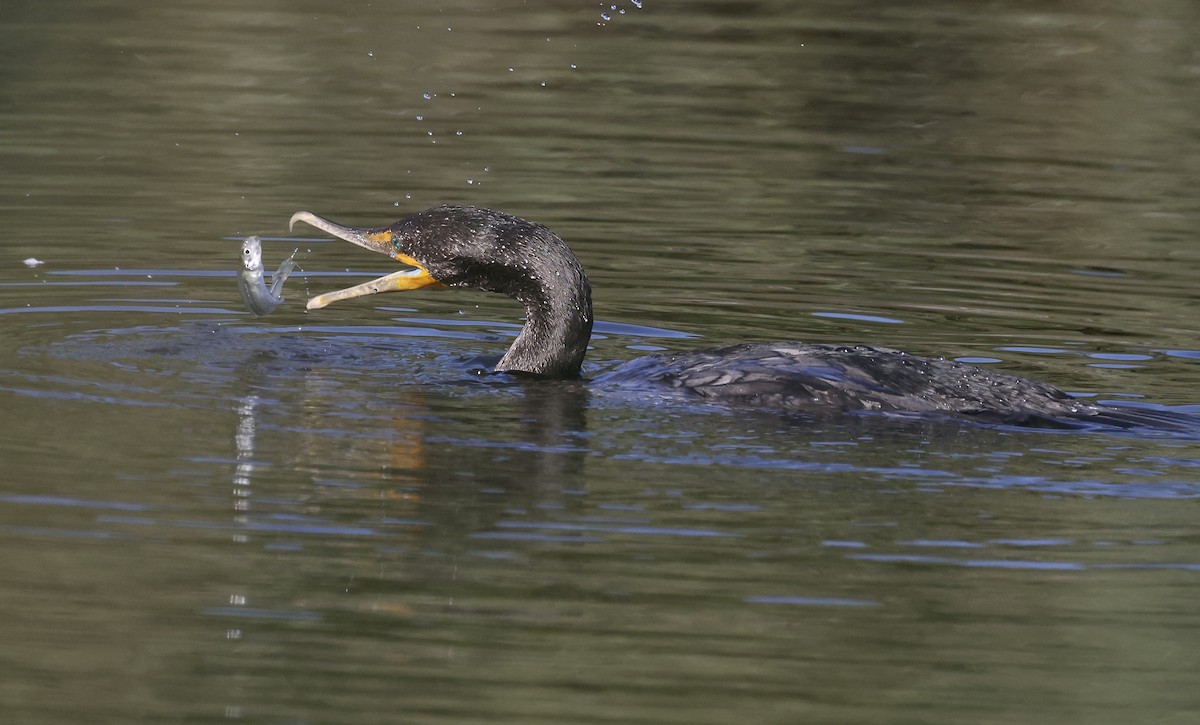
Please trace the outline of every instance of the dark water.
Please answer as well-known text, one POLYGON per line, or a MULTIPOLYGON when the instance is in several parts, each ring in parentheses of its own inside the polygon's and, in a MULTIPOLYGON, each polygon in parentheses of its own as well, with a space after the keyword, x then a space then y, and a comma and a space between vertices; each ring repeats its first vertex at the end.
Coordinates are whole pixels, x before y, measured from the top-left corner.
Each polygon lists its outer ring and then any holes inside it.
POLYGON ((475 373, 517 333, 520 311, 510 300, 462 290, 395 295, 303 313, 303 299, 392 270, 386 261, 344 243, 286 231, 289 214, 304 208, 350 223, 377 224, 443 201, 493 206, 549 224, 574 247, 591 274, 599 323, 586 368, 590 377, 646 351, 775 339, 870 343, 977 361, 1103 399, 1200 411, 1200 154, 1200 18, 1194 3, 1019 4, 714 2, 617 4, 174 3, 162 6, 117 1, 92 4, 8 3, 0 14, 0 197, 5 239, 0 256, 0 642, 0 704, 9 722, 993 722, 1194 722, 1200 715, 1200 527, 1200 441, 1184 434, 1025 431, 919 420, 793 420, 569 383, 520 383, 475 373), (233 279, 241 235, 264 234, 268 266, 302 248, 283 308, 261 321, 242 310, 233 279))

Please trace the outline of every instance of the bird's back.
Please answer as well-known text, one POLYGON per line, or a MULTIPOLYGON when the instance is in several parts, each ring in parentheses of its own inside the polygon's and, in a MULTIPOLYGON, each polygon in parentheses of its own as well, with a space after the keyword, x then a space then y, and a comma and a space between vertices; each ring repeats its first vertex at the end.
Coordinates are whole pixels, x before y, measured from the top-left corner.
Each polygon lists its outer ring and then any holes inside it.
POLYGON ((1090 407, 1052 386, 1016 376, 950 360, 926 358, 886 348, 783 343, 737 345, 719 349, 647 356, 633 361, 603 376, 606 383, 621 385, 656 383, 714 400, 752 404, 796 412, 856 410, 935 412, 1004 418, 1029 414, 1052 417, 1076 415, 1090 407))

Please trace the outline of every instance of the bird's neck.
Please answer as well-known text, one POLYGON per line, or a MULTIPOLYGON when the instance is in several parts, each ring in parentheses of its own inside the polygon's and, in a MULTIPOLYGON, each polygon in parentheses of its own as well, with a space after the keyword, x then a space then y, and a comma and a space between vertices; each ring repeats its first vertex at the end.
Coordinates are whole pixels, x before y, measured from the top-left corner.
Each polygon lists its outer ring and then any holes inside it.
POLYGON ((591 334, 592 324, 592 309, 589 282, 579 269, 579 277, 574 284, 549 286, 542 286, 535 294, 515 296, 525 307, 526 323, 518 336, 495 368, 498 372, 521 372, 556 378, 578 378, 591 334))

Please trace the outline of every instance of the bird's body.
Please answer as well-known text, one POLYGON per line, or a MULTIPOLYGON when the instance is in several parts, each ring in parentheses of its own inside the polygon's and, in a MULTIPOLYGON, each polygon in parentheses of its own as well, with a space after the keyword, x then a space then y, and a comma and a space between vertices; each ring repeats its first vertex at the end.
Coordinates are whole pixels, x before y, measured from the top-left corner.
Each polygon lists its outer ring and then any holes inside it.
POLYGON ((680 353, 664 353, 638 358, 602 376, 604 385, 642 387, 648 382, 690 394, 707 400, 770 408, 793 413, 819 414, 834 411, 863 411, 949 414, 996 421, 1020 422, 1031 417, 1076 417, 1093 408, 1054 387, 1022 377, 951 360, 922 357, 895 350, 861 345, 843 346, 779 342, 742 345, 680 353))
MULTIPOLYGON (((1159 416, 1085 403, 1047 384, 969 364, 868 346, 833 346, 782 342, 745 345, 639 358, 601 376, 597 382, 617 386, 660 385, 705 399, 793 412, 872 411, 965 416, 973 419, 1016 423, 1064 420, 1128 427, 1158 422, 1159 416)), ((560 238, 544 226, 492 210, 472 207, 441 206, 412 215, 384 228, 350 228, 307 212, 298 212, 291 218, 417 267, 309 300, 309 310, 353 296, 434 286, 470 287, 506 294, 524 305, 527 322, 495 370, 556 378, 578 377, 592 327, 591 286, 577 258, 560 238)))

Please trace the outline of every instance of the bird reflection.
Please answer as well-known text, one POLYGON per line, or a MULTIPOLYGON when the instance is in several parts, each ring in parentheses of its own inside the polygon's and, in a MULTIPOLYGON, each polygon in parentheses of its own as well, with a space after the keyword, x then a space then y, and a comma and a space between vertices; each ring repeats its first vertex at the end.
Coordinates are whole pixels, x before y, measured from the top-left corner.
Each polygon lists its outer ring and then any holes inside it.
MULTIPOLYGON (((252 487, 263 498, 262 480, 266 475, 272 501, 295 499, 307 516, 327 518, 355 500, 373 506, 367 518, 425 522, 433 526, 413 528, 412 535, 461 537, 474 531, 486 530, 514 510, 554 510, 573 505, 584 485, 588 392, 581 382, 472 377, 448 386, 397 386, 386 390, 344 385, 343 369, 308 367, 299 383, 280 386, 276 362, 261 357, 239 371, 244 395, 238 400, 234 444, 237 459, 233 474, 234 524, 244 532, 252 521, 252 487)), ((360 506, 356 524, 366 520, 360 506)))

